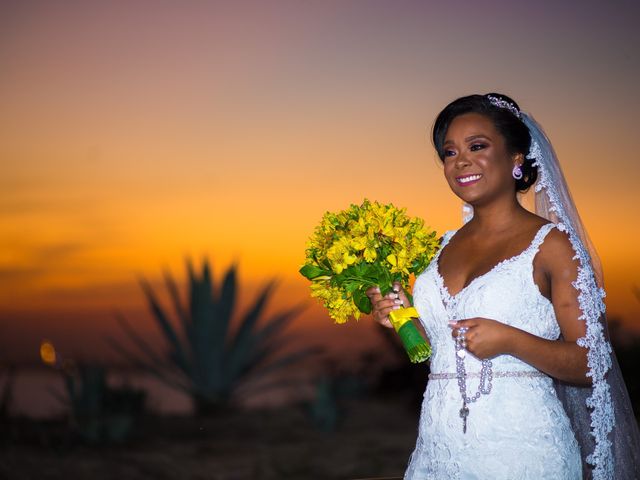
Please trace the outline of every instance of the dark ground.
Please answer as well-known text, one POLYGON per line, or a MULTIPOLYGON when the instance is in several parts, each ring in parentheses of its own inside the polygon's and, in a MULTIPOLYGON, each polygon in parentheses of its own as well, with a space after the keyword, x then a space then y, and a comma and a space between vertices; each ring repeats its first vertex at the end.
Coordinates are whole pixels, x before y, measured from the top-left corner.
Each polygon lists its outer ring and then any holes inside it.
POLYGON ((66 424, 59 422, 42 423, 14 420, 2 427, 3 444, 0 453, 0 478, 9 480, 86 479, 96 480, 109 479, 209 479, 213 480, 278 479, 353 479, 367 477, 401 476, 413 448, 417 432, 418 410, 408 398, 398 397, 391 399, 353 398, 342 407, 342 418, 334 432, 324 432, 314 425, 304 407, 242 412, 228 412, 200 420, 188 417, 147 417, 139 421, 132 439, 119 445, 88 446, 70 438, 66 424))

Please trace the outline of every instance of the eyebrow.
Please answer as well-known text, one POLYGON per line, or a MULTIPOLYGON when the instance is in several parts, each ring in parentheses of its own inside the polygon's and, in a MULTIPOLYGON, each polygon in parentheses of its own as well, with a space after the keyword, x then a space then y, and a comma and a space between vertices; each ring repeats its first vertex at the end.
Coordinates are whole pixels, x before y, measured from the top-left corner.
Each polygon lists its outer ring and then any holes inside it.
MULTIPOLYGON (((478 135, 474 135, 467 137, 464 139, 466 143, 470 142, 479 138, 483 138, 488 140, 491 141, 491 138, 485 135, 481 134, 476 134, 478 135)), ((450 138, 443 143, 443 146, 453 142, 450 138)))

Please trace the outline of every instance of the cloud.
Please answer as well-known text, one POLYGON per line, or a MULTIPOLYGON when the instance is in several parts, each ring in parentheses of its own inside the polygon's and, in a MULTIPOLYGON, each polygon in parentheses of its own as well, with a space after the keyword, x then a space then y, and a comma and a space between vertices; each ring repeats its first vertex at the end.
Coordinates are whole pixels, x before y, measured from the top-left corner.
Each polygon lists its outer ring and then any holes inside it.
POLYGON ((90 250, 90 245, 74 242, 63 242, 44 245, 32 244, 24 244, 18 247, 13 247, 14 252, 12 256, 16 260, 9 259, 4 261, 0 267, 0 281, 7 282, 18 282, 22 283, 31 281, 46 274, 63 265, 72 263, 73 258, 90 250))
POLYGON ((0 267, 0 282, 17 282, 21 283, 28 282, 46 273, 46 270, 41 267, 35 266, 10 266, 6 267, 0 267))
POLYGON ((34 260, 40 263, 48 264, 59 263, 65 261, 78 254, 86 252, 91 249, 90 245, 77 242, 67 242, 63 243, 40 246, 34 251, 34 260))

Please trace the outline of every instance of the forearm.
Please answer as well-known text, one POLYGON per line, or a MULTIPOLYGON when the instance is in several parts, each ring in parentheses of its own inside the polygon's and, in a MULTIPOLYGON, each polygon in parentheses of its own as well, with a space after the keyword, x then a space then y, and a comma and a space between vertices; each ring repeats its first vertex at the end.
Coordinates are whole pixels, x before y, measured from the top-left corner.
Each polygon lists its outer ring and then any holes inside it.
POLYGON ((514 327, 510 336, 506 353, 516 357, 545 373, 560 380, 581 385, 590 384, 591 380, 585 375, 588 371, 587 358, 587 349, 579 346, 574 342, 559 340, 547 340, 514 327))

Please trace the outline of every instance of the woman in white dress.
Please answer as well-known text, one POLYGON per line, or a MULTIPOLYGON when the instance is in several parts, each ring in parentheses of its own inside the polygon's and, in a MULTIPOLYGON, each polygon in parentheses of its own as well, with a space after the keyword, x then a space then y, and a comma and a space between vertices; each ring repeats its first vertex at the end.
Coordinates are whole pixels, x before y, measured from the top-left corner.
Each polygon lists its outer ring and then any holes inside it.
MULTIPOLYGON (((414 303, 433 349, 428 382, 421 413, 417 443, 404 478, 409 479, 640 479, 640 438, 624 386, 607 338, 599 265, 573 205, 552 148, 538 125, 508 97, 498 94, 464 96, 448 105, 436 119, 432 136, 451 190, 473 209, 472 218, 458 230, 444 233, 441 250, 414 284, 414 303), (537 215, 520 206, 517 194, 536 184, 537 215)), ((375 320, 390 327, 388 312, 409 304, 406 294, 397 290, 382 298, 378 288, 369 290, 375 320)))

